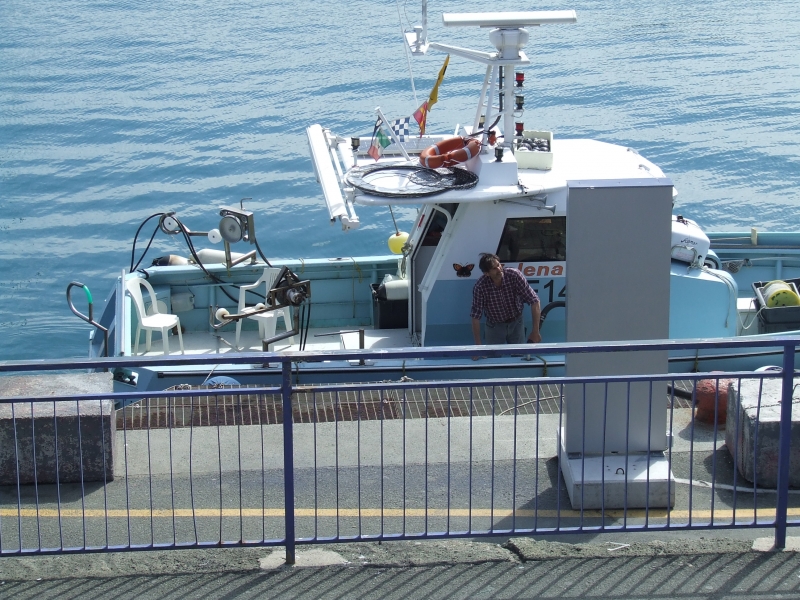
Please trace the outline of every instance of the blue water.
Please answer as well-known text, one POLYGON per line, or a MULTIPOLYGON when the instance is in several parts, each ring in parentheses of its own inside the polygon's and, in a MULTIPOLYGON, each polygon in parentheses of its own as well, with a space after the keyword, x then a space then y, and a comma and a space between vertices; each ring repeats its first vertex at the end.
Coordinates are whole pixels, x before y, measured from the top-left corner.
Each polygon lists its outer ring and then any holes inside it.
MULTIPOLYGON (((86 356, 88 328, 68 311, 63 291, 72 279, 89 285, 100 305, 114 277, 130 263, 130 242, 140 222, 153 213, 172 209, 193 230, 206 230, 218 224, 217 207, 250 197, 245 207, 255 211, 261 246, 270 257, 349 256, 384 253, 392 224, 387 209, 361 208, 362 229, 346 234, 330 225, 307 153, 304 128, 316 121, 342 134, 371 132, 375 105, 391 117, 409 115, 429 91, 444 57, 435 53, 412 61, 418 98, 414 97, 400 39, 397 6, 390 2, 263 1, 259 2, 34 0, 2 0, 0 8, 0 360, 86 356)), ((679 188, 677 209, 712 230, 760 228, 773 231, 800 228, 800 53, 797 49, 800 5, 796 0, 643 1, 579 2, 523 8, 576 8, 579 23, 535 28, 528 49, 525 127, 555 131, 556 137, 592 137, 631 146, 661 166, 679 188)), ((483 73, 465 60, 453 59, 429 122, 430 131, 446 131, 471 120, 483 73)), ((430 38, 491 51, 484 30, 443 29, 439 13, 520 9, 512 1, 430 0, 430 38)), ((152 255, 184 252, 178 240, 160 236, 152 255)), ((410 0, 399 12, 417 22, 418 5, 410 0)), ((394 211, 408 229, 415 211, 394 211)))

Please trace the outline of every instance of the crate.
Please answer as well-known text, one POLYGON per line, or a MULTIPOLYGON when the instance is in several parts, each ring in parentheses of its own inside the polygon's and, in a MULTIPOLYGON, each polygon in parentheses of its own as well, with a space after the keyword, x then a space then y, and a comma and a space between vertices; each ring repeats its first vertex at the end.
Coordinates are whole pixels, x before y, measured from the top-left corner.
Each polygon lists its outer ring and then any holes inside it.
MULTIPOLYGON (((754 293, 759 323, 759 333, 775 333, 789 331, 800 330, 800 306, 790 307, 778 307, 770 308, 766 306, 760 290, 770 282, 754 282, 752 285, 754 293)), ((784 281, 788 284, 796 291, 800 285, 800 279, 788 279, 784 281)))
POLYGON ((373 326, 377 329, 395 329, 408 327, 408 300, 387 300, 378 297, 377 292, 379 284, 371 284, 373 299, 373 326))
POLYGON ((547 170, 552 169, 553 161, 552 142, 553 144, 553 132, 545 131, 523 130, 522 138, 542 138, 549 141, 551 152, 541 152, 531 151, 521 148, 515 149, 515 157, 518 164, 518 168, 524 169, 547 170))

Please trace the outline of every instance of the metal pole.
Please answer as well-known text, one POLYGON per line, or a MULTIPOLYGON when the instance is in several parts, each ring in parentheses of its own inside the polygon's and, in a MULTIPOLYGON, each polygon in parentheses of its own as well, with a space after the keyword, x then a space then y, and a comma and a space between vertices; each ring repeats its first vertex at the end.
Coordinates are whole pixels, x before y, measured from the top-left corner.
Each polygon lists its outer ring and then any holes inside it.
POLYGON ((793 342, 784 346, 781 401, 780 426, 777 489, 777 500, 775 529, 775 549, 784 549, 786 544, 786 537, 788 502, 789 468, 792 409, 792 400, 794 369, 794 362, 795 346, 793 342))
POLYGON ((379 117, 381 121, 385 124, 389 134, 392 139, 399 148, 406 160, 411 162, 412 160, 399 139, 393 130, 391 125, 381 111, 380 107, 376 107, 375 110, 379 117))
POLYGON ((291 397, 292 393, 291 376, 291 360, 283 359, 282 364, 282 388, 284 459, 284 502, 285 524, 285 546, 286 552, 285 561, 287 565, 295 565, 295 521, 294 498, 293 445, 293 430, 291 397))

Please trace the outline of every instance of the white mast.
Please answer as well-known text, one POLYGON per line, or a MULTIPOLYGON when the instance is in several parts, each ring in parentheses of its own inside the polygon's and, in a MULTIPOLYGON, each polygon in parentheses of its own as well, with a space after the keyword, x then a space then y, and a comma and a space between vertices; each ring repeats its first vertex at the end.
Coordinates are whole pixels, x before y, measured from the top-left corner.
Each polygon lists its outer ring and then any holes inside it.
MULTIPOLYGON (((529 65, 530 61, 522 49, 529 40, 529 33, 525 27, 539 26, 544 24, 573 23, 577 21, 575 10, 553 11, 474 13, 444 13, 442 16, 445 27, 463 27, 474 26, 492 29, 489 35, 491 43, 495 46, 497 52, 485 52, 427 41, 427 0, 423 0, 423 24, 406 33, 406 37, 413 55, 426 54, 428 48, 445 52, 487 65, 487 74, 490 70, 493 76, 492 87, 501 66, 512 67, 506 70, 502 88, 503 100, 503 131, 505 138, 505 145, 511 146, 514 132, 514 67, 529 65)), ((486 121, 489 122, 491 110, 491 95, 487 105, 486 121)))

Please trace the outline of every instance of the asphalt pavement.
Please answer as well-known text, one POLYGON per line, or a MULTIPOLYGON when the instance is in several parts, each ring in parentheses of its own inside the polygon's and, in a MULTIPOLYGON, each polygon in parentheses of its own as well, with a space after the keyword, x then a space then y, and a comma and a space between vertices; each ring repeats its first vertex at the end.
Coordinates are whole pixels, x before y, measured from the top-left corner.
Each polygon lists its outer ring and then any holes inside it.
POLYGON ((569 536, 543 539, 521 538, 492 541, 453 540, 352 543, 321 547, 299 546, 295 567, 284 566, 282 549, 252 548, 162 551, 59 556, 7 557, 0 559, 0 597, 17 599, 128 598, 158 599, 215 598, 381 598, 392 599, 427 598, 514 598, 723 599, 800 598, 800 538, 789 538, 789 550, 777 552, 753 550, 755 536, 763 536, 754 544, 767 550, 771 544, 770 529, 731 532, 668 534, 633 533, 569 536))
MULTIPOLYGON (((800 598, 800 539, 789 538, 788 551, 771 552, 772 529, 745 527, 733 530, 581 533, 528 537, 345 543, 298 546, 296 566, 286 567, 282 547, 217 548, 0 557, 0 599, 143 598, 563 598, 800 598)), ((636 526, 662 523, 663 511, 611 514, 604 520, 571 510, 555 459, 556 415, 515 419, 413 420, 407 422, 298 426, 295 437, 295 505, 298 511, 298 536, 323 536, 557 526, 636 526)), ((117 476, 113 482, 0 488, 0 547, 7 553, 19 548, 74 547, 111 544, 201 543, 219 540, 280 539, 283 534, 282 439, 279 427, 251 427, 117 433, 117 476)), ((717 527, 735 520, 752 523, 755 508, 769 520, 775 496, 739 493, 727 450, 714 430, 699 430, 686 439, 686 423, 680 422, 672 439, 672 468, 680 483, 670 526, 713 518, 717 527), (714 481, 724 487, 708 490, 695 479, 714 481)), ((795 516, 800 509, 800 496, 791 494, 789 511, 795 516)))

